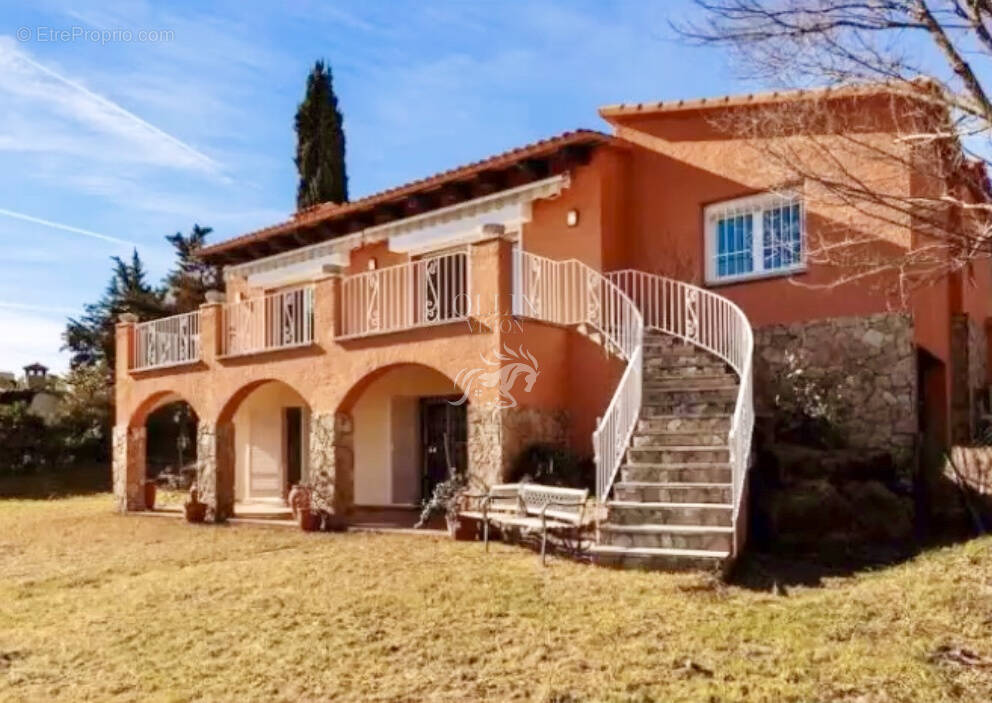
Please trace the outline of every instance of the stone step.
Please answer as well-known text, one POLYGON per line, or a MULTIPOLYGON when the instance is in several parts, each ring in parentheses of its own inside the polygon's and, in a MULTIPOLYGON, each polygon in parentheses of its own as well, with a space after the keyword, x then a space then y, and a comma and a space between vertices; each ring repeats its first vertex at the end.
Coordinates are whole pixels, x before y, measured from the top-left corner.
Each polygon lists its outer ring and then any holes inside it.
POLYGON ((644 403, 684 402, 735 401, 739 390, 736 385, 705 386, 697 387, 695 382, 686 381, 678 387, 658 389, 645 386, 642 396, 644 403))
POLYGON ((594 564, 607 567, 629 569, 678 571, 711 571, 721 569, 724 561, 729 557, 729 552, 723 551, 637 548, 631 549, 609 545, 595 545, 589 550, 594 564))
POLYGON ((632 440, 632 446, 636 448, 660 448, 670 446, 699 446, 726 447, 728 442, 728 436, 726 432, 715 432, 703 430, 699 431, 686 431, 676 432, 664 430, 653 431, 635 430, 632 440))
POLYGON ((643 386, 645 390, 664 390, 668 389, 683 390, 710 389, 737 389, 737 379, 733 374, 725 373, 726 374, 694 375, 659 378, 646 375, 643 379, 643 386))
POLYGON ((648 502, 622 501, 613 500, 607 503, 608 511, 607 522, 611 524, 636 525, 652 524, 659 525, 731 526, 732 508, 731 504, 648 502))
POLYGON ((676 357, 671 357, 671 363, 669 363, 669 357, 661 356, 646 357, 644 361, 644 372, 667 374, 674 376, 683 376, 689 374, 707 374, 732 373, 727 365, 708 354, 701 354, 695 358, 685 354, 681 354, 676 357), (688 363, 693 360, 697 363, 688 363))
POLYGON ((627 483, 649 482, 662 483, 730 483, 732 479, 732 471, 728 462, 671 463, 662 464, 654 463, 636 463, 630 462, 621 466, 620 475, 621 481, 627 483))
POLYGON ((662 431, 675 432, 719 432, 725 434, 729 432, 732 416, 728 414, 712 415, 671 415, 640 419, 636 428, 636 432, 658 432, 662 431))
POLYGON ((630 525, 600 524, 598 544, 629 548, 653 548, 703 550, 729 552, 733 545, 733 528, 720 526, 647 525, 630 525))
POLYGON ((729 462, 729 448, 691 445, 679 445, 660 448, 644 448, 632 447, 627 449, 627 460, 632 463, 664 464, 703 463, 724 463, 729 462))
POLYGON ((672 350, 644 349, 644 367, 649 368, 710 367, 716 364, 720 370, 725 370, 723 363, 711 354, 700 350, 672 350))
POLYGON ((728 483, 666 483, 641 481, 643 482, 619 482, 614 485, 614 495, 616 500, 633 502, 706 503, 729 504, 732 500, 732 486, 728 483))
POLYGON ((717 400, 674 398, 662 401, 643 398, 641 415, 642 419, 652 419, 674 415, 683 416, 718 415, 732 415, 736 405, 736 400, 715 399, 717 400))

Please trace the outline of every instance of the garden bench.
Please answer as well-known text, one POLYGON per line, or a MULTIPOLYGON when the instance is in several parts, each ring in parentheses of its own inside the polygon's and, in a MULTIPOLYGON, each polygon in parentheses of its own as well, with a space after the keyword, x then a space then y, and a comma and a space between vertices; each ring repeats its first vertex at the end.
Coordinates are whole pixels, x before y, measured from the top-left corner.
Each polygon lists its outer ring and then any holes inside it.
POLYGON ((539 531, 541 538, 541 564, 545 564, 547 538, 549 533, 574 537, 575 552, 581 544, 581 534, 587 525, 585 518, 589 491, 585 489, 562 488, 530 483, 517 484, 500 484, 492 486, 486 494, 470 496, 481 501, 479 510, 461 511, 460 516, 480 521, 483 526, 485 548, 488 552, 490 524, 499 528, 516 527, 526 531, 539 531))

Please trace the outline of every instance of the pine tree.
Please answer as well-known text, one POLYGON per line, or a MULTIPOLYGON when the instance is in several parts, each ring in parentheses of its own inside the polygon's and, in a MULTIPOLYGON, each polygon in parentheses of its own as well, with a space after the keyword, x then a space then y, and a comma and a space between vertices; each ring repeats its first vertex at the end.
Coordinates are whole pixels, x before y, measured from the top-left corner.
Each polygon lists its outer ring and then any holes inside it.
POLYGON ((102 297, 97 302, 85 305, 83 315, 78 318, 70 318, 64 336, 65 348, 72 352, 71 367, 90 366, 103 363, 111 375, 115 367, 115 326, 120 314, 127 312, 135 314, 143 320, 161 316, 167 309, 164 303, 163 291, 148 284, 144 265, 135 249, 129 262, 117 257, 111 257, 114 264, 112 277, 102 297))
POLYGON ((319 59, 308 76, 305 96, 298 108, 295 119, 295 127, 297 134, 297 150, 295 161, 300 177, 297 198, 298 209, 329 201, 339 203, 347 202, 347 180, 345 160, 345 138, 342 124, 343 120, 333 88, 331 70, 319 59))
POLYGON ((205 245, 207 237, 213 229, 195 224, 188 235, 178 232, 165 238, 175 249, 177 260, 175 268, 169 272, 164 281, 167 291, 167 298, 170 307, 175 314, 195 311, 205 300, 207 291, 221 288, 221 272, 220 267, 203 262, 197 255, 199 250, 205 245))

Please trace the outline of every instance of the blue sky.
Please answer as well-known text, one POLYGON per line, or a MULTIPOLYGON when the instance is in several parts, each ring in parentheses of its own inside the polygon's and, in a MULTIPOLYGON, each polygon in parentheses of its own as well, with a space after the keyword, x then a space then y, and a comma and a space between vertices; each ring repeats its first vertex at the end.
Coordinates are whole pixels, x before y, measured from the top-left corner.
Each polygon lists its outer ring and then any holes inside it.
POLYGON ((214 227, 213 242, 284 219, 294 208, 296 180, 292 120, 310 65, 321 56, 331 64, 345 122, 351 197, 357 197, 578 126, 605 129, 595 107, 610 103, 700 96, 753 89, 735 80, 721 53, 683 46, 672 38, 667 22, 689 11, 688 2, 595 2, 529 0, 333 2, 253 3, 52 2, 0 0, 0 325, 0 371, 38 360, 60 370, 68 363, 58 349, 65 318, 99 295, 109 276, 109 256, 127 254, 136 245, 156 281, 172 262, 165 235, 198 223, 214 227), (131 42, 113 36, 105 43, 71 33, 130 30, 131 42), (157 41, 138 41, 141 31, 163 33, 157 41))

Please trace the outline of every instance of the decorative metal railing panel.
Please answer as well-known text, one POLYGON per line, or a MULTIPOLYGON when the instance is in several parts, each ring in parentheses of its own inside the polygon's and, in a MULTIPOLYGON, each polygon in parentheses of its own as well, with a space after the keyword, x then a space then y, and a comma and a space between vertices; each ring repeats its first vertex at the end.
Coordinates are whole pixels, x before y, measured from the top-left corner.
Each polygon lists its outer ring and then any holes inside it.
POLYGON ((637 307, 625 293, 599 272, 577 260, 555 261, 527 252, 515 250, 513 305, 515 314, 555 324, 570 326, 584 325, 600 333, 607 348, 628 363, 611 400, 593 435, 594 452, 597 469, 597 499, 606 500, 623 459, 641 410, 643 319, 637 307))
POLYGON ((337 333, 338 339, 362 337, 448 323, 467 319, 470 312, 471 273, 467 251, 460 251, 422 259, 346 277, 341 284, 341 311, 337 333))
POLYGON ((733 479, 733 514, 735 530, 735 553, 739 542, 740 531, 745 528, 740 522, 746 475, 749 468, 754 421, 753 394, 753 331, 748 319, 741 309, 727 298, 683 282, 635 270, 624 270, 607 274, 611 281, 627 294, 643 314, 645 326, 678 337, 709 351, 726 361, 740 377, 740 383, 728 438, 733 479))
POLYGON ((304 286, 224 305, 222 311, 221 356, 236 356, 304 346, 314 343, 314 286, 304 286))
POLYGON ((133 370, 145 370, 197 362, 200 358, 200 317, 197 311, 137 324, 135 331, 135 340, 129 367, 133 370))

